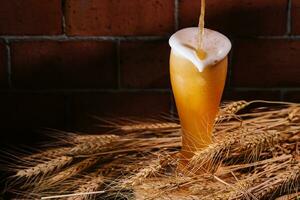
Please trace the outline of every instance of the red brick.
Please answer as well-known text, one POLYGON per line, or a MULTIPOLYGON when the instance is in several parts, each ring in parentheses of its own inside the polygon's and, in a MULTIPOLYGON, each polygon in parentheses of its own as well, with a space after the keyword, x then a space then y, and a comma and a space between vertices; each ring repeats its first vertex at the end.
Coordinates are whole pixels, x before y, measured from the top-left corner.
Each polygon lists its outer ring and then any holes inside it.
POLYGON ((174 31, 174 0, 100 0, 67 0, 66 5, 66 11, 67 33, 71 35, 108 35, 106 36, 115 35, 165 35, 174 31))
POLYGON ((232 84, 239 87, 243 86, 254 87, 292 87, 300 84, 299 73, 300 75, 300 41, 269 39, 271 40, 255 40, 250 39, 248 40, 239 40, 234 43, 232 70, 232 84))
POLYGON ((298 0, 293 0, 292 3, 292 33, 295 34, 300 34, 300 1, 298 0))
POLYGON ((133 88, 169 88, 169 57, 170 51, 167 42, 152 42, 129 42, 121 43, 121 79, 122 87, 133 88))
POLYGON ((117 117, 139 117, 142 119, 160 115, 163 113, 169 113, 170 105, 170 96, 168 93, 152 92, 117 92, 115 93, 93 93, 75 94, 70 97, 71 98, 70 111, 71 109, 70 118, 70 127, 74 130, 79 130, 90 131, 94 132, 100 130, 97 126, 100 122, 94 118, 96 116, 100 118, 110 118, 114 119, 117 117))
POLYGON ((0 102, 1 118, 0 129, 13 130, 24 130, 30 128, 34 129, 45 128, 63 128, 65 124, 65 104, 63 95, 41 94, 35 94, 13 93, 0 93, 0 102))
POLYGON ((12 46, 12 78, 13 86, 17 88, 39 88, 37 89, 50 88, 110 88, 115 87, 117 83, 116 43, 106 41, 102 42, 90 41, 72 41, 58 42, 48 41, 46 42, 30 42, 14 43, 12 46))
POLYGON ((61 0, 10 0, 8 1, 1 1, 0 12, 0 34, 7 35, 11 34, 14 35, 37 35, 46 34, 53 35, 62 33, 62 15, 61 0))
POLYGON ((6 49, 5 44, 0 42, 0 88, 7 87, 7 63, 6 65, 7 60, 6 49))
POLYGON ((281 96, 281 95, 280 91, 276 90, 269 90, 265 91, 259 90, 261 91, 253 90, 243 90, 243 91, 231 89, 228 89, 224 91, 223 97, 223 101, 232 100, 280 100, 281 96))
MULTIPOLYGON (((210 0, 206 2, 207 6, 206 11, 206 27, 217 30, 226 34, 233 35, 280 35, 286 33, 286 21, 287 17, 286 10, 288 0, 210 0)), ((179 13, 180 17, 179 19, 180 27, 197 26, 199 17, 200 7, 200 0, 179 0, 179 13)))

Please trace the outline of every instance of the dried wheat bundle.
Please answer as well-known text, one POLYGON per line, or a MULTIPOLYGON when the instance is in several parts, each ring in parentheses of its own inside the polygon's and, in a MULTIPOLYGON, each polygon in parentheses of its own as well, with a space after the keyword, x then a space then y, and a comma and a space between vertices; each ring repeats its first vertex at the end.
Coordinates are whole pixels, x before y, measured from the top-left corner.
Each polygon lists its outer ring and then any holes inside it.
POLYGON ((49 149, 42 150, 36 154, 19 157, 18 162, 10 164, 14 170, 15 175, 9 179, 13 180, 6 191, 14 193, 18 198, 67 199, 71 200, 92 199, 135 199, 140 200, 149 199, 209 200, 234 199, 274 199, 287 195, 292 198, 297 199, 300 182, 300 105, 295 103, 258 101, 249 102, 243 101, 232 102, 222 105, 217 117, 213 133, 213 143, 205 148, 196 152, 190 161, 183 160, 180 155, 181 140, 179 119, 171 119, 142 121, 126 119, 108 121, 108 125, 112 130, 113 134, 96 135, 86 135, 56 131, 53 137, 57 138, 58 142, 49 149))

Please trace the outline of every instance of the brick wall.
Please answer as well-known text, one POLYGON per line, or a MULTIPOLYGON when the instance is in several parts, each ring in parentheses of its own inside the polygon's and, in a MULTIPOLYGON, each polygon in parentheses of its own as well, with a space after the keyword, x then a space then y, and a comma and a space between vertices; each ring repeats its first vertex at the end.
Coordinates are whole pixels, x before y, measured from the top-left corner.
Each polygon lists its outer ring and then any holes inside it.
MULTIPOLYGON (((55 0, 11 0, 0 2, 0 107, 1 115, 0 131, 22 132, 43 127, 48 127, 61 129, 94 131, 98 129, 94 116, 104 117, 123 116, 151 116, 169 111, 174 109, 168 74, 168 64, 169 48, 167 42, 169 36, 180 28, 197 25, 201 0, 55 0)), ((300 0, 207 0, 207 27, 225 33, 234 42, 230 58, 230 67, 224 99, 263 99, 300 101, 300 0)))

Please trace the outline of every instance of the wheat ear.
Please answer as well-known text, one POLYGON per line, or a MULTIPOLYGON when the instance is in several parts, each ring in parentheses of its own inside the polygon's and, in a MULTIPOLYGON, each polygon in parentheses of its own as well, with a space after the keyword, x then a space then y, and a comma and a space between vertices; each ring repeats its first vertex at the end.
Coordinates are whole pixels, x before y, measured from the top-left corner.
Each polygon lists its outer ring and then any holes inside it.
POLYGON ((189 169, 196 170, 196 171, 201 168, 205 164, 211 164, 207 167, 213 167, 215 168, 219 162, 221 162, 225 155, 227 156, 232 145, 238 141, 238 133, 233 133, 225 135, 223 139, 216 142, 208 146, 202 150, 197 151, 191 159, 189 163, 189 169))
POLYGON ((96 164, 99 159, 100 158, 94 157, 90 157, 92 158, 88 158, 62 171, 46 180, 42 182, 39 186, 40 189, 45 189, 57 184, 60 182, 65 180, 79 173, 95 164, 96 164))
POLYGON ((109 134, 111 135, 72 135, 70 138, 71 142, 77 144, 89 142, 94 141, 104 142, 102 143, 105 144, 112 141, 119 139, 119 136, 109 134))
POLYGON ((235 114, 246 107, 247 106, 252 102, 249 102, 242 100, 240 101, 232 102, 227 104, 222 108, 220 110, 218 115, 215 120, 216 121, 221 121, 223 120, 232 118, 234 114, 235 114))
MULTIPOLYGON (((80 143, 78 144, 69 151, 69 155, 89 155, 97 153, 107 148, 107 145, 112 143, 113 142, 117 141, 120 137, 115 135, 108 135, 104 136, 99 139, 94 139, 90 138, 90 139, 83 143, 80 143)), ((111 148, 111 147, 112 146, 108 147, 111 148)))
POLYGON ((32 177, 40 175, 46 175, 52 172, 54 172, 60 169, 71 162, 72 162, 73 158, 71 157, 66 156, 62 156, 57 158, 56 158, 39 164, 33 167, 28 168, 17 171, 16 175, 14 176, 21 177, 32 178, 32 177))
POLYGON ((170 163, 169 161, 172 159, 169 155, 165 155, 165 156, 161 158, 157 158, 152 160, 149 165, 144 168, 141 169, 135 174, 128 179, 123 181, 121 184, 127 186, 135 186, 140 184, 148 177, 158 173, 161 169, 170 163))
POLYGON ((201 168, 205 164, 210 164, 208 167, 212 166, 217 167, 219 162, 223 160, 228 158, 232 153, 236 153, 240 156, 249 156, 251 159, 259 157, 261 151, 270 146, 281 141, 280 132, 275 130, 267 131, 262 131, 258 132, 252 131, 253 132, 243 131, 237 131, 224 135, 221 139, 210 145, 204 149, 199 151, 195 153, 190 162, 190 166, 197 169, 201 168))
POLYGON ((297 164, 290 166, 288 169, 276 174, 276 176, 272 178, 269 178, 265 184, 265 182, 255 187, 257 189, 253 191, 254 196, 259 199, 269 199, 274 198, 274 195, 278 194, 282 195, 286 193, 290 193, 294 190, 297 190, 297 185, 299 184, 300 178, 300 163, 297 163, 297 164))
POLYGON ((225 197, 228 199, 236 200, 241 199, 253 199, 254 196, 247 190, 252 187, 255 183, 255 179, 256 179, 259 177, 254 175, 254 176, 251 177, 243 180, 239 180, 238 182, 234 184, 229 192, 222 195, 219 195, 220 199, 224 198, 225 197))
POLYGON ((229 114, 234 114, 246 107, 248 104, 249 106, 249 102, 242 100, 241 101, 237 101, 227 104, 222 110, 222 112, 229 114))
POLYGON ((75 192, 74 190, 74 194, 78 194, 79 195, 72 197, 70 197, 66 200, 86 200, 90 199, 93 195, 89 194, 90 192, 94 192, 98 190, 102 185, 104 181, 104 177, 100 176, 98 176, 91 178, 89 181, 80 186, 79 187, 75 192))
POLYGON ((272 130, 268 131, 262 131, 250 133, 240 138, 239 143, 235 144, 231 151, 239 154, 239 156, 248 156, 248 158, 247 162, 249 162, 258 159, 260 156, 261 152, 269 147, 273 146, 279 142, 281 141, 280 132, 276 130, 272 130))
POLYGON ((66 155, 66 151, 67 152, 72 148, 66 147, 61 147, 57 148, 46 150, 40 153, 38 153, 24 157, 22 158, 25 160, 30 160, 28 161, 37 160, 43 160, 54 159, 60 156, 62 156, 66 155))
POLYGON ((176 123, 168 122, 164 122, 166 123, 143 123, 128 125, 124 125, 119 127, 120 130, 128 132, 140 132, 149 130, 150 131, 168 130, 180 129, 180 124, 176 123))

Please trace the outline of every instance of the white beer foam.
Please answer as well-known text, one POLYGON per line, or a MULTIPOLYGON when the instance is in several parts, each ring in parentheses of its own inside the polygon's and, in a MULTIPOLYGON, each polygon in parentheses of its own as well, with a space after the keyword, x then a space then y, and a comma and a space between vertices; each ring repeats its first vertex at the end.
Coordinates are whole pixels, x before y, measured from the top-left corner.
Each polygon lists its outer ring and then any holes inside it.
POLYGON ((229 52, 231 48, 231 42, 227 37, 220 33, 209 29, 205 29, 204 33, 203 42, 203 49, 207 55, 205 59, 201 60, 197 55, 196 51, 198 43, 198 39, 199 27, 191 27, 180 30, 173 34, 169 40, 169 44, 175 54, 183 56, 194 64, 201 73, 207 66, 213 65, 222 60, 226 57, 229 52))

